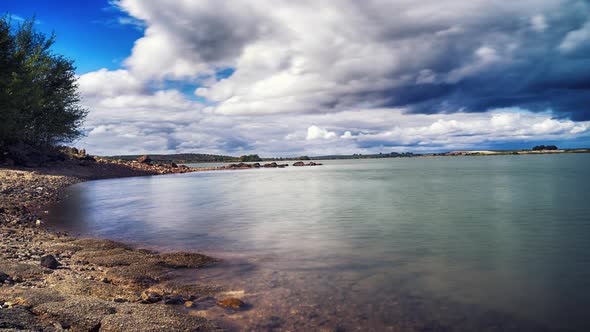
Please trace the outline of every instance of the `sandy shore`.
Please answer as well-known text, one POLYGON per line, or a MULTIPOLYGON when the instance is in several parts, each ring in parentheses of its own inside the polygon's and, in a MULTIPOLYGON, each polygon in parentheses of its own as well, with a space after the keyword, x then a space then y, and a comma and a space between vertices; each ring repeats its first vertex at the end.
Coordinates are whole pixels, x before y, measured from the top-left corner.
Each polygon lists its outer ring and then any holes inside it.
MULTIPOLYGON (((222 299, 220 289, 210 285, 184 284, 174 279, 175 272, 191 272, 198 273, 199 269, 215 263, 213 258, 194 253, 159 253, 148 250, 133 248, 124 244, 106 240, 80 239, 46 229, 43 222, 44 206, 58 200, 63 189, 72 184, 93 179, 189 172, 194 170, 181 167, 156 166, 134 163, 118 163, 100 160, 89 162, 67 161, 50 167, 31 169, 12 169, 0 168, 0 299, 0 330, 61 331, 216 331, 221 328, 199 316, 200 308, 215 305, 222 299)), ((224 302, 230 306, 240 306, 233 300, 224 302)))

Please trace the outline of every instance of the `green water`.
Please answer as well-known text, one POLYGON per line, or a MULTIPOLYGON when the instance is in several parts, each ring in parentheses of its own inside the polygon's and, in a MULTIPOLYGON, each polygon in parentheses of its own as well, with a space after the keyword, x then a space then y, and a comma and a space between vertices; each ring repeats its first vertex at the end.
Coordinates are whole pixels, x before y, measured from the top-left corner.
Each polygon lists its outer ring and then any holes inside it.
POLYGON ((180 175, 96 181, 73 186, 69 191, 69 198, 51 212, 51 220, 62 227, 85 234, 133 242, 156 248, 198 250, 225 258, 225 263, 194 277, 193 281, 217 281, 230 289, 243 290, 244 299, 252 304, 252 309, 230 319, 213 307, 210 315, 237 329, 315 330, 326 327, 346 330, 403 331, 532 331, 565 329, 585 331, 590 321, 586 312, 590 305, 590 153, 553 155, 413 158, 369 160, 327 161, 321 167, 204 172, 180 175))

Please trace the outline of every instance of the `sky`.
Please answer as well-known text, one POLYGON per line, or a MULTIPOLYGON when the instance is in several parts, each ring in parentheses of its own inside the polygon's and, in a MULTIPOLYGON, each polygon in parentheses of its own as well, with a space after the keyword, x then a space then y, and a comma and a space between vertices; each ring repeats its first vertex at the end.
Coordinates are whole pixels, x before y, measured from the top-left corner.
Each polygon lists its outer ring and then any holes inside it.
POLYGON ((58 35, 54 51, 75 60, 83 104, 90 111, 84 126, 85 137, 75 143, 98 155, 189 152, 237 155, 257 153, 263 156, 283 156, 394 152, 432 152, 473 149, 527 149, 538 144, 554 144, 560 147, 590 147, 590 0, 526 0, 512 1, 454 0, 321 0, 137 0, 89 1, 1 0, 0 11, 11 14, 14 24, 35 15, 38 30, 58 35))

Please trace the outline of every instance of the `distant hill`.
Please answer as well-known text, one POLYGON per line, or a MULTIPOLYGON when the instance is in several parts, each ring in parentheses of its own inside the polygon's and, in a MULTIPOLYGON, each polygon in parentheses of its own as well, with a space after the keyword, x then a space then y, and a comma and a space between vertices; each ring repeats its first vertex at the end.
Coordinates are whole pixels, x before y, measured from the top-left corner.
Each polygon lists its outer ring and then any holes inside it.
MULTIPOLYGON (((220 155, 204 154, 187 153, 183 154, 149 154, 150 159, 155 162, 162 163, 168 163, 187 164, 194 163, 217 162, 235 162, 239 161, 239 157, 220 155)), ((134 160, 143 155, 122 155, 118 156, 112 156, 106 157, 111 159, 134 160)))
POLYGON ((405 153, 392 152, 390 153, 368 154, 339 155, 334 155, 316 156, 309 158, 312 160, 324 160, 345 159, 369 159, 388 158, 411 157, 416 157, 421 155, 409 152, 405 153))

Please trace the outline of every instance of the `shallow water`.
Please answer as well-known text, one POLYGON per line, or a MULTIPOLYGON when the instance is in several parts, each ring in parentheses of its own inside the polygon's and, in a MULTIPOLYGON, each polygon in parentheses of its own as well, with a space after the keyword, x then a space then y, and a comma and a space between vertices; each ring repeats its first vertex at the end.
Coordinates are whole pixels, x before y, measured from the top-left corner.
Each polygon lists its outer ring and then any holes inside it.
POLYGON ((236 329, 269 330, 315 330, 323 328, 348 330, 401 331, 529 331, 567 329, 584 331, 590 322, 587 313, 590 301, 590 154, 412 158, 369 160, 325 161, 325 166, 205 172, 176 175, 95 181, 75 185, 68 190, 68 198, 50 212, 50 221, 63 228, 87 235, 140 243, 144 246, 166 250, 190 249, 227 259, 222 266, 205 270, 195 276, 183 276, 188 280, 215 282, 233 290, 252 306, 250 310, 232 314, 215 307, 203 307, 203 314, 236 329))

